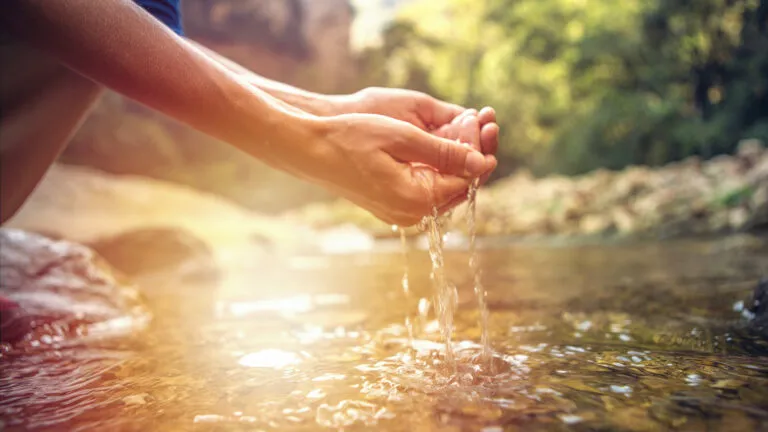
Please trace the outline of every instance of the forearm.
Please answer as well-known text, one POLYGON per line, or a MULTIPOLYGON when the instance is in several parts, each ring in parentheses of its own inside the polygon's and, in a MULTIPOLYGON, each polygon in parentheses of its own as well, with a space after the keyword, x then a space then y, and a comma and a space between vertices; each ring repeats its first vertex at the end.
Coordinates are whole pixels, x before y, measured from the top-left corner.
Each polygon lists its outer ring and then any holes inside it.
POLYGON ((310 139, 316 122, 310 115, 294 110, 290 110, 201 52, 157 22, 152 17, 128 0, 4 0, 0 12, 3 26, 33 45, 51 54, 72 69, 91 79, 208 134, 230 143, 280 168, 280 155, 301 150, 300 146, 310 139))
POLYGON ((328 116, 342 113, 343 96, 326 95, 312 92, 265 78, 251 71, 239 64, 192 40, 187 41, 196 47, 212 59, 221 64, 231 71, 241 76, 249 83, 276 98, 290 105, 317 116, 328 116))

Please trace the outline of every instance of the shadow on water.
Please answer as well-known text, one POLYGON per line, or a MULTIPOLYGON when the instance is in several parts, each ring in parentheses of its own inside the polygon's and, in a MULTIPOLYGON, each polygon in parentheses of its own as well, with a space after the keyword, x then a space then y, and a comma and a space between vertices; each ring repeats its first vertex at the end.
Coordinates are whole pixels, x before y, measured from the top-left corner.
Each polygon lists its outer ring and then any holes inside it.
POLYGON ((421 250, 411 254, 410 271, 412 294, 408 300, 401 291, 402 258, 398 250, 350 255, 243 257, 238 268, 227 272, 218 286, 171 283, 144 284, 154 322, 138 341, 107 342, 58 350, 6 351, 0 361, 0 414, 6 430, 60 428, 126 430, 315 430, 319 428, 398 431, 425 430, 759 430, 768 427, 768 346, 748 330, 745 303, 759 278, 768 274, 768 249, 733 247, 725 240, 549 247, 511 244, 482 248, 481 259, 491 312, 489 329, 494 353, 491 366, 480 361, 480 332, 466 253, 456 249, 446 254, 446 270, 459 289, 455 347, 460 367, 455 375, 446 372, 433 311, 423 320, 415 319, 415 343, 409 348, 403 318, 426 307, 432 296, 427 253, 421 250))

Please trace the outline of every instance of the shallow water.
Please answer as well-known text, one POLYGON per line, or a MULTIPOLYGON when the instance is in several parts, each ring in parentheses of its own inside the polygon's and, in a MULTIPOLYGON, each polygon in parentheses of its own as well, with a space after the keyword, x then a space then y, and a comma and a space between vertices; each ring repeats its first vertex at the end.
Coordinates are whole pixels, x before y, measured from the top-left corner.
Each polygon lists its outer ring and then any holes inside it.
POLYGON ((453 340, 459 373, 447 371, 441 357, 440 333, 431 308, 427 320, 418 320, 417 305, 423 297, 433 305, 429 255, 423 249, 410 251, 409 297, 402 290, 403 258, 397 240, 375 252, 350 255, 244 257, 220 285, 175 284, 146 287, 147 302, 156 317, 147 332, 134 340, 105 342, 61 350, 41 347, 36 351, 4 353, 0 362, 0 414, 6 430, 26 429, 109 430, 275 430, 308 431, 321 429, 401 431, 456 430, 760 430, 768 428, 768 347, 743 330, 745 319, 739 308, 761 276, 768 275, 768 249, 735 247, 727 239, 608 245, 535 246, 499 241, 479 243, 483 282, 486 287, 494 373, 483 366, 473 279, 464 245, 445 253, 446 274, 460 292, 453 340), (408 333, 403 323, 408 312, 413 318, 414 350, 408 349, 408 333))

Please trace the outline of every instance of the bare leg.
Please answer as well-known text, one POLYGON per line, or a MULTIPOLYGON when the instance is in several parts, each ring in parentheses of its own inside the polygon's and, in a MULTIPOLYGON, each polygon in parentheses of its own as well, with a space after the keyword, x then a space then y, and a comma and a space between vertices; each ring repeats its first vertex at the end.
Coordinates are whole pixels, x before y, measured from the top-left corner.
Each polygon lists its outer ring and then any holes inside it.
POLYGON ((61 65, 51 58, 39 52, 21 45, 0 43, 0 223, 4 223, 17 211, 64 148, 102 92, 101 86, 61 65))

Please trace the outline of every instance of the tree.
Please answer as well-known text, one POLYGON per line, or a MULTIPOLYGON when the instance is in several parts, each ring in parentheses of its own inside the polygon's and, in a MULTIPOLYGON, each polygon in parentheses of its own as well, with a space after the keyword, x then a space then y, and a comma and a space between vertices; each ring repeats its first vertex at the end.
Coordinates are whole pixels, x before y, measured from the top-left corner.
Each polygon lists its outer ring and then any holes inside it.
POLYGON ((756 0, 606 0, 599 2, 583 0, 419 0, 407 8, 387 31, 383 47, 365 54, 365 65, 378 71, 375 78, 385 84, 424 90, 467 106, 491 105, 497 109, 502 130, 502 168, 526 165, 540 172, 557 171, 574 174, 599 167, 618 168, 635 163, 660 164, 694 154, 707 157, 732 150, 740 139, 750 137, 768 139, 768 113, 766 93, 768 86, 768 36, 766 32, 766 5, 756 0))

